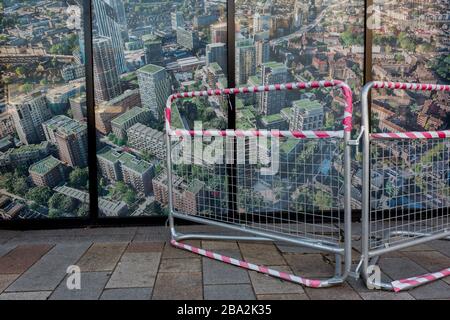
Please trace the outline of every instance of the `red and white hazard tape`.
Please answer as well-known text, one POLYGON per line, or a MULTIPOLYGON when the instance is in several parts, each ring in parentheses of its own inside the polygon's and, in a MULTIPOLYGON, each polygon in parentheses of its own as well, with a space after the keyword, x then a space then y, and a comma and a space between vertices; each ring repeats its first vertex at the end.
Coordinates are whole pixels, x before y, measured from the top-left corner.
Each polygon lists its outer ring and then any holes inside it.
POLYGON ((450 85, 429 84, 411 83, 391 82, 387 82, 375 81, 373 87, 374 88, 382 88, 395 89, 408 90, 429 91, 450 91, 450 85))
POLYGON ((375 139, 441 139, 450 138, 450 130, 444 130, 443 131, 439 131, 417 132, 409 132, 387 133, 372 133, 370 136, 375 139))
POLYGON ((173 136, 225 136, 257 136, 284 137, 302 139, 319 139, 337 137, 343 137, 345 132, 351 132, 352 128, 352 92, 349 86, 345 82, 337 80, 329 81, 316 81, 304 83, 302 82, 295 83, 279 84, 249 87, 220 89, 200 91, 185 92, 173 94, 167 99, 165 114, 167 132, 173 136), (337 87, 341 88, 346 101, 343 121, 344 131, 300 131, 260 130, 194 130, 172 129, 171 124, 171 107, 173 102, 178 99, 206 96, 215 96, 245 93, 256 93, 261 92, 302 89, 315 88, 320 88, 323 87, 337 87))
MULTIPOLYGON (((445 130, 443 131, 412 132, 379 133, 372 133, 370 136, 375 139, 437 139, 435 138, 441 139, 450 138, 450 130, 445 130)), ((391 89, 408 90, 425 91, 450 91, 450 85, 429 84, 411 83, 391 82, 387 82, 375 81, 373 84, 373 88, 377 88, 380 89, 384 88, 391 89)))
POLYGON ((189 251, 200 255, 206 257, 246 269, 255 271, 288 281, 300 284, 308 287, 317 288, 326 287, 330 286, 330 282, 319 280, 315 280, 307 279, 287 273, 268 268, 269 267, 260 266, 216 253, 189 245, 178 242, 175 240, 171 240, 171 244, 175 247, 189 251))
POLYGON ((411 289, 417 286, 430 282, 446 277, 450 275, 450 267, 439 272, 431 273, 415 277, 394 281, 391 284, 395 292, 411 289))

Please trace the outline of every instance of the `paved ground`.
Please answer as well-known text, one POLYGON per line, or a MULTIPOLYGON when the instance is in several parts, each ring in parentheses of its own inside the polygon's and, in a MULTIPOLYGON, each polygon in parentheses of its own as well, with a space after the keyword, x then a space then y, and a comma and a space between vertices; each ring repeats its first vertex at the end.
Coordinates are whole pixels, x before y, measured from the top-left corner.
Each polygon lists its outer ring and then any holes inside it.
MULTIPOLYGON (((284 299, 450 299, 450 277, 405 293, 393 293, 367 290, 360 280, 350 280, 342 286, 326 289, 311 289, 231 266, 173 248, 168 243, 168 229, 161 227, 128 227, 124 228, 102 228, 34 231, 12 231, 0 230, 0 299, 284 299), (78 265, 81 269, 81 290, 68 290, 66 286, 67 269, 68 265, 78 265)), ((198 241, 191 241, 192 244, 228 255, 304 276, 324 277, 333 274, 332 257, 305 249, 274 244, 198 241)), ((386 278, 406 277, 442 269, 450 265, 450 241, 436 241, 387 255, 380 261, 386 278)), ((205 231, 208 227, 186 226, 181 231, 205 231)), ((355 248, 354 261, 358 260, 359 254, 355 248)))

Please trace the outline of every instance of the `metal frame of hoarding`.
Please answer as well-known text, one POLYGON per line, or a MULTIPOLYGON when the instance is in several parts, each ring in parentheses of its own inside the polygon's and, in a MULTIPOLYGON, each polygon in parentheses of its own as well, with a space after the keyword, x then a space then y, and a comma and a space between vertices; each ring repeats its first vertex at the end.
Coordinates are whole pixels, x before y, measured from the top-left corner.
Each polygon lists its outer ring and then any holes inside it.
MULTIPOLYGON (((362 226, 362 259, 357 271, 361 268, 361 272, 368 287, 394 291, 396 292, 409 289, 450 275, 450 267, 437 272, 395 281, 389 283, 383 282, 372 273, 376 270, 374 266, 381 255, 438 239, 448 239, 450 235, 448 224, 449 213, 448 208, 441 208, 443 217, 429 232, 422 231, 420 226, 415 228, 421 221, 414 220, 414 228, 409 220, 399 226, 388 224, 399 216, 408 220, 407 214, 417 215, 417 213, 409 213, 406 207, 401 208, 398 216, 390 217, 389 223, 384 220, 377 220, 371 216, 372 211, 371 198, 371 142, 378 141, 420 141, 424 141, 442 141, 442 139, 450 139, 450 130, 440 131, 414 132, 371 133, 367 129, 363 133, 363 173, 362 226), (371 245, 371 238, 375 238, 373 228, 382 235, 381 244, 371 245), (380 222, 385 224, 380 227, 375 224, 380 222), (402 238, 396 241, 396 237, 402 238)), ((365 128, 369 128, 370 117, 369 112, 369 95, 372 88, 377 89, 409 90, 414 91, 450 91, 450 85, 386 82, 374 81, 366 84, 362 91, 362 123, 365 128)), ((427 210, 425 217, 430 217, 427 210)), ((448 164, 450 171, 450 163, 448 164)))
POLYGON ((227 263, 263 273, 286 280, 314 288, 327 287, 342 283, 350 273, 351 263, 351 231, 350 164, 350 150, 352 143, 350 139, 352 127, 352 91, 346 83, 336 80, 329 81, 317 81, 305 83, 295 83, 268 85, 262 86, 188 92, 173 94, 168 98, 165 112, 166 124, 167 162, 169 221, 172 240, 171 244, 176 247, 227 263), (174 207, 174 199, 172 181, 172 149, 170 143, 173 136, 178 137, 212 136, 219 137, 244 137, 267 136, 275 138, 286 137, 296 139, 324 139, 337 138, 342 139, 344 146, 343 164, 344 170, 344 244, 342 245, 305 237, 296 237, 289 235, 269 232, 265 230, 258 230, 248 225, 242 224, 231 224, 191 215, 176 211, 174 207), (171 129, 171 107, 173 102, 178 99, 207 96, 230 96, 239 94, 286 90, 301 90, 328 87, 336 87, 340 88, 345 98, 345 105, 342 131, 310 131, 248 130, 191 130, 171 129), (235 259, 179 242, 188 239, 219 240, 228 240, 279 241, 315 249, 336 255, 335 275, 327 280, 313 280, 289 274, 235 259), (175 218, 223 228, 242 233, 246 233, 251 236, 234 236, 219 234, 184 234, 177 232, 174 222, 175 218), (342 260, 345 264, 342 271, 342 260))

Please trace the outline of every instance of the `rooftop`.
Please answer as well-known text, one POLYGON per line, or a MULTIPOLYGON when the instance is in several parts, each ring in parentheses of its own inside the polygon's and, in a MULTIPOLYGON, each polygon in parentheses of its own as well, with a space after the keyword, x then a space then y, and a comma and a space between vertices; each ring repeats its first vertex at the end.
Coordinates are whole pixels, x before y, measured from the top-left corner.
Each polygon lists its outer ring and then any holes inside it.
POLYGON ((190 192, 194 194, 196 194, 204 187, 205 183, 197 179, 193 179, 188 185, 186 191, 190 192))
POLYGON ((45 141, 38 144, 33 144, 23 145, 18 148, 14 148, 8 150, 12 154, 18 154, 30 152, 37 151, 47 148, 49 144, 47 141, 45 141))
POLYGON ((29 171, 29 172, 33 172, 36 173, 40 175, 44 175, 46 174, 61 164, 61 161, 52 156, 48 156, 48 157, 41 160, 37 162, 30 166, 29 171))
POLYGON ((119 126, 121 126, 131 119, 142 113, 147 112, 149 112, 147 110, 139 107, 135 107, 115 118, 111 121, 111 124, 119 126))
POLYGON ((97 152, 97 157, 105 159, 111 162, 115 163, 119 161, 121 165, 138 173, 142 174, 149 170, 152 166, 152 164, 144 160, 139 159, 131 154, 126 152, 120 153, 114 150, 111 147, 107 146, 97 152))
POLYGON ((87 132, 87 125, 64 115, 58 115, 43 123, 43 126, 45 126, 52 130, 56 130, 67 135, 83 133, 87 132))
POLYGON ((151 64, 149 64, 145 66, 139 69, 138 68, 138 72, 151 73, 151 74, 159 72, 165 69, 166 68, 157 65, 151 64))
POLYGON ((297 100, 293 102, 293 106, 297 108, 300 108, 306 111, 311 111, 321 109, 319 110, 323 110, 323 105, 318 101, 317 100, 301 99, 302 100, 297 100))
POLYGON ((127 130, 127 132, 136 131, 140 133, 141 135, 145 135, 147 137, 151 137, 151 138, 164 141, 164 133, 147 126, 140 123, 136 123, 127 130))
POLYGON ((270 115, 262 117, 262 122, 263 120, 266 124, 270 124, 275 122, 282 121, 284 120, 281 114, 277 113, 277 114, 270 115))
POLYGON ((263 63, 263 67, 264 66, 268 68, 275 69, 280 68, 284 68, 285 70, 286 66, 282 63, 274 61, 268 61, 270 62, 263 63))
POLYGON ((280 151, 286 154, 290 154, 300 142, 300 140, 294 139, 286 139, 288 140, 280 144, 280 151))

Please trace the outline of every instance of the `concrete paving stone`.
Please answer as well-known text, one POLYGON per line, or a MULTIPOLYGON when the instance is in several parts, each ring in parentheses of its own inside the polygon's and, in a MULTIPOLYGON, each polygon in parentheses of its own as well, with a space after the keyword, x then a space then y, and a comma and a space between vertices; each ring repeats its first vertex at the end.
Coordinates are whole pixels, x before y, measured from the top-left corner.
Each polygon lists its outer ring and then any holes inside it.
POLYGON ((0 274, 20 274, 24 272, 29 268, 52 248, 52 245, 44 244, 29 244, 27 245, 20 245, 1 257, 0 258, 0 274))
POLYGON ((437 251, 427 251, 419 252, 413 251, 411 252, 404 252, 404 255, 410 259, 423 267, 429 271, 434 272, 442 270, 450 266, 450 257, 446 256, 441 253, 437 251))
POLYGON ((153 288, 121 288, 119 289, 105 289, 101 295, 100 300, 150 300, 151 298, 153 288))
POLYGON ((361 300, 361 298, 355 290, 353 290, 351 286, 347 283, 342 284, 327 288, 305 288, 307 295, 313 300, 361 300))
POLYGON ((199 271, 198 273, 159 273, 157 277, 153 291, 152 299, 157 300, 201 300, 203 297, 202 275, 199 271))
POLYGON ((129 252, 125 252, 121 258, 109 281, 105 287, 108 288, 153 287, 161 257, 161 253, 151 252, 143 252, 139 253, 129 252))
POLYGON ((50 295, 53 291, 37 291, 33 292, 16 292, 2 293, 0 296, 0 300, 47 300, 50 295))
POLYGON ((6 290, 10 292, 25 291, 43 291, 54 290, 61 281, 66 275, 67 269, 69 266, 74 265, 89 247, 89 244, 83 243, 78 243, 74 244, 58 244, 30 268, 6 290))
POLYGON ((164 242, 131 242, 128 246, 126 250, 126 252, 137 252, 135 253, 142 252, 162 252, 165 244, 164 242))
POLYGON ((284 257, 288 264, 297 275, 305 277, 332 277, 334 274, 334 266, 327 262, 321 254, 285 254, 284 257))
POLYGON ((282 254, 283 253, 290 253, 309 254, 316 254, 321 252, 315 249, 305 247, 292 245, 288 245, 283 243, 275 243, 275 244, 282 254))
MULTIPOLYGON (((250 284, 250 279, 247 270, 239 267, 235 266, 219 261, 207 258, 202 258, 204 285, 227 284, 250 284)), ((240 253, 236 250, 221 250, 221 254, 237 259, 242 259, 240 253)))
POLYGON ((125 234, 129 235, 133 235, 137 232, 138 228, 139 227, 105 227, 97 228, 93 227, 95 228, 75 229, 74 228, 74 232, 78 235, 125 235, 125 234))
MULTIPOLYGON (((404 258, 384 258, 380 260, 380 268, 390 277, 396 280, 422 275, 429 272, 427 270, 405 256, 404 258)), ((434 281, 436 282, 429 283, 408 291, 415 299, 431 299, 450 298, 450 286, 446 283, 442 281, 434 281)))
POLYGON ((240 242, 239 245, 240 249, 245 260, 248 262, 260 265, 287 265, 285 260, 278 250, 275 245, 271 244, 265 244, 245 242, 240 242))
POLYGON ((0 245, 0 257, 4 256, 5 255, 15 248, 16 246, 17 245, 7 244, 2 244, 4 245, 0 245))
POLYGON ((201 272, 201 258, 187 258, 185 259, 162 259, 159 269, 159 273, 172 273, 193 272, 201 272))
POLYGON ((304 293, 300 294, 267 294, 257 295, 257 299, 260 300, 309 300, 309 297, 304 293))
POLYGON ((415 298, 408 293, 406 292, 398 292, 398 293, 386 291, 375 291, 373 290, 369 292, 363 292, 359 293, 363 300, 415 300, 415 298))
MULTIPOLYGON (((253 271, 249 272, 250 277, 254 290, 257 295, 268 294, 300 294, 304 293, 302 286, 291 282, 286 281, 264 274, 253 271)), ((269 268, 282 272, 293 273, 289 266, 270 266, 269 268)))
POLYGON ((241 284, 230 284, 226 285, 204 285, 204 299, 207 300, 255 300, 256 298, 251 285, 241 284))
POLYGON ((121 256, 127 246, 127 243, 94 243, 88 250, 81 258, 77 263, 80 268, 82 272, 103 271, 112 271, 115 267, 121 256))
POLYGON ((170 241, 171 238, 170 233, 170 229, 166 227, 138 227, 138 228, 135 235, 133 239, 133 241, 143 242, 154 241, 158 242, 165 241, 170 241))
POLYGON ((229 249, 230 250, 239 250, 239 248, 236 241, 215 241, 203 240, 201 244, 203 249, 214 251, 217 250, 229 249))
POLYGON ((408 291, 408 293, 412 295, 415 299, 421 300, 430 299, 450 299, 450 285, 442 280, 437 280, 439 281, 432 282, 408 291))
MULTIPOLYGON (((164 248, 164 249, 162 257, 164 259, 185 258, 190 258, 199 257, 197 254, 181 249, 173 247, 170 243, 167 243, 164 248)), ((192 240, 188 241, 184 241, 183 243, 191 245, 196 247, 200 247, 201 243, 197 240, 192 240)))
POLYGON ((109 272, 82 272, 80 275, 81 285, 81 289, 69 290, 67 286, 67 277, 63 280, 52 294, 48 300, 98 300, 101 295, 104 288, 109 278, 109 272))
POLYGON ((420 244, 418 245, 417 245, 405 248, 400 250, 402 252, 412 252, 417 251, 421 252, 426 251, 431 251, 436 250, 427 244, 420 244))
POLYGON ((428 243, 429 246, 447 256, 450 257, 450 240, 435 240, 437 241, 432 241, 428 243))
POLYGON ((17 274, 0 274, 0 293, 1 293, 12 283, 21 275, 17 274))

